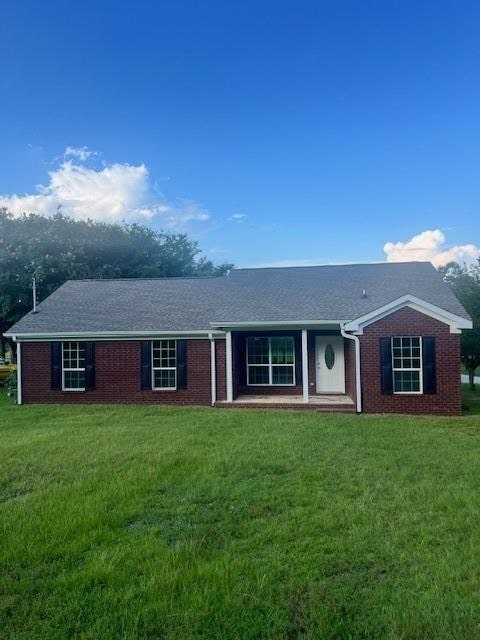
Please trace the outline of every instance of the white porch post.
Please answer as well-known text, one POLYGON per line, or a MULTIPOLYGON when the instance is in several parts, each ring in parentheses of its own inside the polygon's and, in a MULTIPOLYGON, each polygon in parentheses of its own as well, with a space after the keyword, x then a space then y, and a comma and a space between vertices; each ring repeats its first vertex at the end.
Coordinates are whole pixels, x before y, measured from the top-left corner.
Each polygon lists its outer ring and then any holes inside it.
POLYGON ((302 369, 303 391, 303 402, 308 404, 309 400, 309 391, 308 368, 308 349, 307 330, 303 328, 302 333, 302 369))
POLYGON ((227 402, 233 402, 233 386, 232 363, 232 340, 231 331, 227 331, 226 334, 226 388, 227 402))
POLYGON ((216 349, 215 340, 211 333, 209 337, 210 338, 211 354, 211 405, 215 407, 216 401, 216 349))
POLYGON ((17 342, 16 348, 17 362, 17 404, 20 405, 22 404, 22 368, 21 347, 21 343, 17 342))

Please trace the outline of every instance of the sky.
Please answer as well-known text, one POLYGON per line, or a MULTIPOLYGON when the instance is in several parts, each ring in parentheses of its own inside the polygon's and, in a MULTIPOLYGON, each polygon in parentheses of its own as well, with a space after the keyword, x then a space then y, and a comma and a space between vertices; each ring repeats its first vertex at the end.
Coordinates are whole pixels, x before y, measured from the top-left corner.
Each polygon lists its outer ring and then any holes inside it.
POLYGON ((24 210, 50 215, 59 209, 69 216, 116 222, 141 222, 157 229, 188 233, 214 262, 232 262, 241 267, 425 259, 440 265, 452 259, 470 262, 479 254, 480 239, 480 2, 410 0, 224 1, 58 1, 0 0, 0 204, 19 216, 24 210))

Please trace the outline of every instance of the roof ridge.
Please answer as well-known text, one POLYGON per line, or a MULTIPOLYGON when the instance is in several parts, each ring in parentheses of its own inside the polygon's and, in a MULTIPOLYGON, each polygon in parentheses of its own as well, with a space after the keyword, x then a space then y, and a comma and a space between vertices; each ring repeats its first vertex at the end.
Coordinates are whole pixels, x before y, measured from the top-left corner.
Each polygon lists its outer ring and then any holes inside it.
POLYGON ((417 260, 415 261, 389 262, 385 261, 357 263, 359 262, 321 264, 281 266, 248 267, 233 268, 231 272, 240 271, 250 271, 271 270, 294 269, 321 268, 331 267, 362 266, 390 266, 427 264, 431 265, 432 263, 426 260, 424 261, 417 260))

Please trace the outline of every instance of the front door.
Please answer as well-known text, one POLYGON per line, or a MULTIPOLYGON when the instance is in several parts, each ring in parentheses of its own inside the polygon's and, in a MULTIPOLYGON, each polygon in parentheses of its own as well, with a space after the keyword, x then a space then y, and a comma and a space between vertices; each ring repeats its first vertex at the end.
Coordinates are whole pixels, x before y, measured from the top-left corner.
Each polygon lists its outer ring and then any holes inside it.
POLYGON ((344 347, 343 336, 334 335, 330 336, 316 336, 316 389, 317 393, 345 393, 345 376, 344 347))

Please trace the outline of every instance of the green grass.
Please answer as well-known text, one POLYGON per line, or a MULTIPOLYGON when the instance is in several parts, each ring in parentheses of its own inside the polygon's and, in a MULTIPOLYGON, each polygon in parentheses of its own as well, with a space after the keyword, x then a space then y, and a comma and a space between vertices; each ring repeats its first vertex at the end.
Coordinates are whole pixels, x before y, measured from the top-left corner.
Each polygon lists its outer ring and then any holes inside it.
POLYGON ((127 638, 338 639, 480 638, 480 421, 478 417, 448 418, 349 416, 294 412, 110 406, 101 407, 13 406, 3 400, 0 409, 0 637, 18 640, 72 638, 102 640, 127 638))

